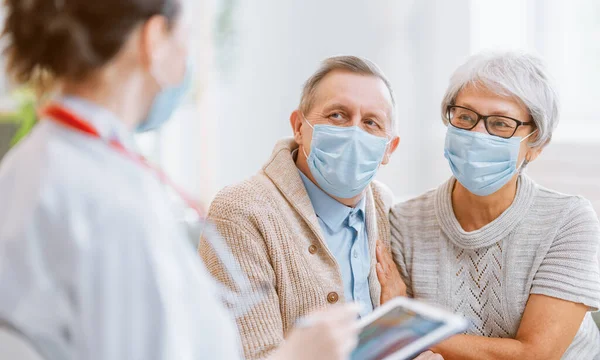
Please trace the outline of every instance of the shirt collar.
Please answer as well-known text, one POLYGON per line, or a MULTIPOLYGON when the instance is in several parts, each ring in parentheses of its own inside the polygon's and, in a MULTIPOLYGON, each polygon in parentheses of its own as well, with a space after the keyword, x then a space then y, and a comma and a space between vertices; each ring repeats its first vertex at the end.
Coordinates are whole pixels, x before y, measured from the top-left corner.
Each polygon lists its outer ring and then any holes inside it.
POLYGON ((120 119, 113 113, 107 109, 86 99, 74 96, 62 96, 57 102, 74 112, 85 121, 90 123, 99 133, 102 138, 106 140, 118 140, 124 146, 130 149, 136 148, 132 133, 120 119))
POLYGON ((355 213, 359 216, 360 220, 364 222, 365 204, 366 202, 364 196, 354 208, 346 206, 333 198, 316 185, 299 170, 298 170, 314 209, 316 215, 320 219, 333 231, 339 231, 342 227, 350 214, 355 213))

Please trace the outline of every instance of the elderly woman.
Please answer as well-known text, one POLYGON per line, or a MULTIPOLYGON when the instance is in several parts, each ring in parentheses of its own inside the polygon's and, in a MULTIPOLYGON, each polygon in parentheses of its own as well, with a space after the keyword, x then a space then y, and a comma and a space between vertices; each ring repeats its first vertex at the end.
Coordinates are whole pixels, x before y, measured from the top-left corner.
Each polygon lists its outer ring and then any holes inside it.
POLYGON ((449 359, 600 359, 600 335, 589 312, 598 310, 600 302, 600 273, 598 260, 600 224, 590 202, 580 197, 562 194, 539 186, 522 171, 526 165, 535 160, 549 142, 558 121, 557 96, 540 61, 531 55, 505 53, 474 56, 456 70, 442 104, 443 121, 448 127, 444 152, 454 176, 435 190, 393 208, 390 217, 394 258, 405 284, 393 275, 389 262, 380 276, 385 293, 398 295, 405 290, 409 296, 445 307, 468 318, 472 325, 466 334, 453 337, 433 349, 449 359))

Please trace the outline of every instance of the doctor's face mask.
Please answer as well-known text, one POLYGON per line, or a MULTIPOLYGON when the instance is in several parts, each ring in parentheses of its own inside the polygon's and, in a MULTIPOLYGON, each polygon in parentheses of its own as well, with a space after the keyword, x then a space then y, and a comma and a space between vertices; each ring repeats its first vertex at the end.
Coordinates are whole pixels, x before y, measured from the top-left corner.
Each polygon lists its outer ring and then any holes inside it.
POLYGON ((138 126, 137 132, 144 132, 157 129, 171 119, 175 111, 181 104, 192 86, 193 78, 193 52, 191 48, 189 32, 193 29, 189 19, 186 2, 182 2, 182 14, 175 20, 167 31, 166 37, 153 52, 149 73, 161 89, 154 98, 146 117, 138 126))

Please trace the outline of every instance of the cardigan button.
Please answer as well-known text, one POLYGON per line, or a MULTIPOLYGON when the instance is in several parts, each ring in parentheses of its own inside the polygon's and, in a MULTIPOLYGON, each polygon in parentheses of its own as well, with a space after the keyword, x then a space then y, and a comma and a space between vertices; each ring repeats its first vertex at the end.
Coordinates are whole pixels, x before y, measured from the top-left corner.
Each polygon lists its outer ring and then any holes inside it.
POLYGON ((308 249, 308 250, 310 254, 314 254, 316 253, 318 249, 316 245, 310 245, 308 249))
POLYGON ((331 304, 334 304, 338 302, 339 298, 338 294, 335 292, 330 292, 327 297, 327 301, 331 304))

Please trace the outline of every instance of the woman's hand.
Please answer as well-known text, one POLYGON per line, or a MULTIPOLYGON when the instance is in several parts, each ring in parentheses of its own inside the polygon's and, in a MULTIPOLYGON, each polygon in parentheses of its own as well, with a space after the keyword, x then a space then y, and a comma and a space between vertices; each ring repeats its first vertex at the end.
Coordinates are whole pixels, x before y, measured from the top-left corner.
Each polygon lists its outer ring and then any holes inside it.
POLYGON ((381 304, 383 304, 393 298, 400 296, 406 296, 406 287, 394 262, 390 252, 385 250, 382 244, 378 241, 376 252, 377 264, 376 266, 378 278, 382 288, 380 300, 381 304))
POLYGON ((347 360, 358 343, 358 336, 359 330, 357 323, 360 306, 356 304, 346 304, 333 307, 309 316, 301 321, 273 356, 269 357, 268 360, 298 360, 303 359, 326 360, 347 360))

